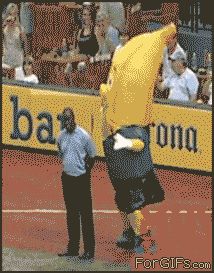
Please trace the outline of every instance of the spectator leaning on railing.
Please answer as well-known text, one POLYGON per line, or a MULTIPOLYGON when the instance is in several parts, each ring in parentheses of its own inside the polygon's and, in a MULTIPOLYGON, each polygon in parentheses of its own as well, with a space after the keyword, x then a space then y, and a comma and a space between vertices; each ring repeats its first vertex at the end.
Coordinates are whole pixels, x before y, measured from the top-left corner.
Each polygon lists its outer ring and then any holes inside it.
POLYGON ((169 77, 165 78, 163 82, 159 82, 158 81, 157 86, 159 90, 163 91, 167 88, 169 88, 169 94, 168 99, 182 101, 195 101, 197 97, 197 95, 199 84, 197 77, 193 71, 187 67, 187 64, 186 55, 181 52, 176 52, 173 56, 173 58, 171 55, 170 59, 172 67, 174 74, 170 75, 169 77))

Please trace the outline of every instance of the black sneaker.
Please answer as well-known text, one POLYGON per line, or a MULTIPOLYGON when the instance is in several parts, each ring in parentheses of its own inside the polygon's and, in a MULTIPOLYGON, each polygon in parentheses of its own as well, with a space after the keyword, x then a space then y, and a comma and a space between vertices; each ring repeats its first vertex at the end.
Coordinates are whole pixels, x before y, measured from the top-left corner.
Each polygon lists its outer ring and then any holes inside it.
POLYGON ((144 241, 141 235, 135 235, 135 236, 133 240, 134 245, 133 249, 135 253, 139 254, 143 254, 145 251, 143 247, 142 245, 141 247, 142 242, 144 241))
POLYGON ((133 241, 133 239, 135 236, 134 230, 131 227, 123 231, 122 235, 119 237, 116 243, 117 246, 121 248, 129 249, 133 247, 131 245, 133 241))
POLYGON ((82 256, 79 257, 80 260, 87 261, 92 261, 94 258, 94 254, 89 252, 84 252, 82 256))

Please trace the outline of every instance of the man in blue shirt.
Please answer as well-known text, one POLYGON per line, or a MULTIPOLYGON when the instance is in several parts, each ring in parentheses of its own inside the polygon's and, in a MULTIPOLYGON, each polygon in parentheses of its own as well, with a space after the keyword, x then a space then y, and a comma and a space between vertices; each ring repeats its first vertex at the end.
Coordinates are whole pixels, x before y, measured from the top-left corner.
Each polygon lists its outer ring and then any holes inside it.
POLYGON ((95 146, 91 137, 84 129, 76 124, 74 112, 71 108, 65 108, 63 112, 63 118, 64 128, 61 132, 58 138, 58 144, 59 154, 62 160, 63 167, 62 180, 62 185, 65 204, 67 212, 67 221, 69 240, 67 252, 63 254, 59 254, 59 256, 79 256, 80 228, 80 219, 81 221, 85 253, 79 258, 86 259, 91 259, 94 257, 95 247, 95 241, 93 220, 91 191, 90 178, 90 171, 93 165, 94 159, 96 152, 95 146))

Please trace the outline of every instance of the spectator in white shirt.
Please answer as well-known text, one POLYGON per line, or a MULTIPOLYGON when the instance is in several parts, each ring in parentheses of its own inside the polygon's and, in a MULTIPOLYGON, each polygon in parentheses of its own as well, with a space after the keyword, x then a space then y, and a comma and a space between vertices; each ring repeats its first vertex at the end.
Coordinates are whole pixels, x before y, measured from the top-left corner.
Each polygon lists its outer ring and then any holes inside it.
POLYGON ((164 48, 163 57, 163 73, 162 75, 163 79, 169 77, 174 74, 174 72, 171 66, 170 58, 173 58, 174 54, 177 54, 177 52, 180 52, 185 55, 185 53, 181 46, 178 44, 177 39, 177 34, 176 34, 171 37, 171 38, 168 42, 168 43, 167 47, 164 48))
POLYGON ((193 71, 187 67, 187 64, 186 55, 180 52, 176 52, 173 56, 173 58, 171 55, 170 59, 172 67, 174 74, 169 76, 170 77, 165 78, 163 82, 157 84, 158 89, 162 91, 163 91, 167 88, 169 88, 169 94, 168 99, 182 101, 195 101, 197 97, 198 88, 199 84, 197 77, 193 71))

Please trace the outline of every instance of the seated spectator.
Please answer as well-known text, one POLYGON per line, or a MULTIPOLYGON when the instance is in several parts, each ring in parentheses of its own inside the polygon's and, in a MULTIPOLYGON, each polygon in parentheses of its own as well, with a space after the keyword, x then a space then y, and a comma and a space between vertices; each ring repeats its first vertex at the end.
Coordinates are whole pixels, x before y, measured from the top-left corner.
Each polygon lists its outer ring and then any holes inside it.
POLYGON ((125 9, 122 2, 100 2, 99 5, 99 13, 101 14, 105 14, 109 19, 112 26, 121 32, 124 30, 125 26, 125 9))
POLYGON ((32 57, 31 56, 27 56, 29 57, 26 57, 23 63, 23 66, 15 69, 15 79, 18 80, 31 83, 35 83, 38 84, 39 82, 38 77, 34 74, 33 67, 33 63, 34 61, 32 57))
POLYGON ((27 49, 27 41, 26 36, 23 29, 14 16, 9 16, 5 21, 5 26, 3 30, 3 52, 2 63, 7 65, 11 68, 14 68, 22 66, 24 57, 26 53, 27 49))
POLYGON ((169 88, 169 94, 168 99, 174 100, 185 101, 192 101, 192 102, 196 100, 199 84, 197 77, 193 71, 187 67, 187 64, 186 55, 180 52, 176 52, 173 56, 173 58, 171 55, 170 59, 172 67, 174 74, 170 75, 169 77, 165 78, 163 82, 157 84, 158 89, 162 91, 163 91, 167 88, 169 88))
POLYGON ((91 8, 87 7, 88 8, 83 8, 82 18, 83 20, 83 26, 81 30, 79 31, 77 39, 77 53, 80 54, 84 54, 90 56, 95 56, 98 51, 99 47, 95 33, 94 29, 95 27, 96 12, 93 7, 92 5, 91 8))
POLYGON ((97 38, 99 45, 99 49, 98 53, 99 55, 110 54, 114 53, 114 52, 116 48, 120 43, 119 36, 119 31, 110 24, 110 22, 109 17, 108 17, 104 14, 98 14, 97 18, 96 31, 97 38))
POLYGON ((174 72, 171 66, 171 63, 170 58, 173 58, 174 54, 177 54, 177 52, 182 52, 180 53, 185 54, 184 50, 181 47, 178 43, 177 40, 177 35, 175 34, 168 42, 167 48, 166 46, 163 53, 163 72, 162 76, 164 80, 167 77, 169 77, 174 74, 174 72))
POLYGON ((196 102, 200 103, 204 103, 210 105, 212 105, 212 75, 211 73, 208 79, 204 84, 202 90, 201 98, 196 102))

